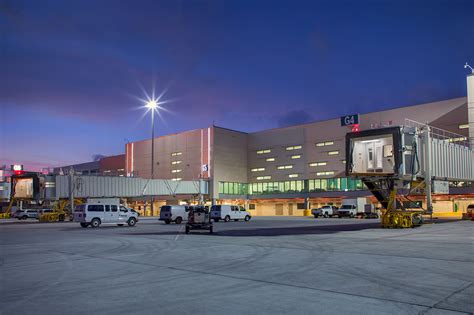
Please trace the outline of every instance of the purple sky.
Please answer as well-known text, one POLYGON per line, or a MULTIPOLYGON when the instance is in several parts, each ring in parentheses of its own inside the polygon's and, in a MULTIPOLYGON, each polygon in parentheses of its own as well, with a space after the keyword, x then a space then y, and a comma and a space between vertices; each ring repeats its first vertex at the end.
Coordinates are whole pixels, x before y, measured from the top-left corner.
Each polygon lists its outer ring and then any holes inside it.
POLYGON ((462 96, 466 95, 464 62, 474 63, 474 1, 263 1, 27 1, 1 1, 0 13, 0 164, 25 163, 30 169, 90 161, 93 154, 109 155, 123 153, 125 142, 147 138, 150 133, 149 115, 142 120, 143 112, 136 97, 143 97, 142 89, 167 92, 164 98, 174 101, 165 105, 168 111, 157 121, 156 134, 160 135, 214 124, 229 128, 250 131, 336 117, 350 113, 365 112, 462 96))

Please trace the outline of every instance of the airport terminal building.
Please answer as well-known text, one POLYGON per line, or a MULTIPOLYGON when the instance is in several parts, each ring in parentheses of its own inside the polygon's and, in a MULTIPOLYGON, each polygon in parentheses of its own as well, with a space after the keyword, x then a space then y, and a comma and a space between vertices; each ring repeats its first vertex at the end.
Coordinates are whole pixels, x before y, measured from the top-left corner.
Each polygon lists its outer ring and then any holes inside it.
MULTIPOLYGON (((236 203, 246 205, 254 215, 301 215, 307 206, 315 207, 325 204, 340 204, 342 198, 372 196, 359 179, 345 178, 345 135, 352 130, 346 126, 341 126, 340 117, 332 119, 294 126, 247 133, 215 126, 158 137, 154 139, 154 172, 153 177, 172 181, 195 180, 209 180, 209 194, 204 198, 207 203, 236 203)), ((365 130, 393 126, 405 125, 408 119, 459 134, 453 141, 465 141, 472 138, 474 123, 474 109, 469 111, 467 97, 399 108, 359 115, 359 130, 365 130)), ((434 196, 434 213, 457 216, 471 203, 474 203, 474 188, 471 183, 453 182, 450 188, 450 194, 434 196)), ((127 143, 125 149, 125 176, 151 178, 151 139, 127 143)), ((179 200, 169 195, 156 200, 155 210, 164 203, 183 202, 191 202, 191 196, 179 200)), ((147 206, 137 200, 136 207, 140 210, 147 206)), ((419 196, 419 200, 423 202, 423 196, 419 196)))

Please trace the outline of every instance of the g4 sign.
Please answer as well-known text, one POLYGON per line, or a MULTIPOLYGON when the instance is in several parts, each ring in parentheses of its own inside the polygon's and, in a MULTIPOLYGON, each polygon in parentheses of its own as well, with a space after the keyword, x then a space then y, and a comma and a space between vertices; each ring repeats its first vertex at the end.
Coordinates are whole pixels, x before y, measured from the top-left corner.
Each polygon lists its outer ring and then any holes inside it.
POLYGON ((342 126, 349 126, 359 124, 359 115, 357 114, 353 115, 348 115, 340 117, 341 125, 342 126))

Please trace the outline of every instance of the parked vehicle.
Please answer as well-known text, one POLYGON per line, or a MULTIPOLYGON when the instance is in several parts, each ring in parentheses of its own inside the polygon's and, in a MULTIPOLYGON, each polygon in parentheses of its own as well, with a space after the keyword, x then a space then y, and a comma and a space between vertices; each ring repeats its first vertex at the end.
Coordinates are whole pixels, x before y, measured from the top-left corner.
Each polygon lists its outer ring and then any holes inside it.
POLYGON ((185 228, 185 233, 188 234, 190 230, 197 229, 204 229, 208 230, 211 235, 213 232, 213 225, 210 216, 209 212, 208 207, 200 206, 191 206, 187 208, 188 212, 188 221, 185 228))
POLYGON ((330 205, 326 205, 321 208, 322 214, 325 218, 336 216, 338 213, 338 209, 336 206, 330 205))
POLYGON ((249 221, 251 218, 251 214, 246 209, 241 206, 227 205, 215 205, 211 207, 210 217, 216 222, 218 222, 221 220, 228 222, 232 220, 236 221, 241 220, 249 221))
POLYGON ((14 217, 20 220, 25 220, 29 218, 33 219, 37 219, 38 217, 38 210, 36 209, 20 209, 22 210, 17 210, 14 215, 14 217))
POLYGON ((357 198, 350 198, 344 199, 343 198, 341 207, 338 210, 338 216, 339 218, 346 217, 357 217, 355 216, 364 217, 365 215, 365 206, 367 203, 367 198, 363 197, 359 197, 357 198))
POLYGON ((120 226, 127 224, 130 226, 134 226, 138 220, 138 214, 130 209, 120 205, 119 200, 114 198, 104 198, 103 200, 99 199, 88 200, 87 203, 76 206, 74 214, 74 221, 80 223, 81 227, 85 228, 89 226, 89 225, 94 228, 98 227, 102 224, 116 224, 120 226))
POLYGON ((160 216, 159 221, 163 221, 167 224, 171 224, 169 223, 174 222, 177 224, 181 224, 182 221, 188 217, 188 206, 178 205, 166 205, 161 207, 160 212, 160 216))
POLYGON ((311 210, 311 212, 315 219, 316 218, 323 216, 323 212, 321 208, 315 208, 311 210))
POLYGON ((462 219, 465 220, 472 220, 473 218, 474 208, 474 204, 471 204, 467 206, 466 213, 463 213, 462 215, 462 219))

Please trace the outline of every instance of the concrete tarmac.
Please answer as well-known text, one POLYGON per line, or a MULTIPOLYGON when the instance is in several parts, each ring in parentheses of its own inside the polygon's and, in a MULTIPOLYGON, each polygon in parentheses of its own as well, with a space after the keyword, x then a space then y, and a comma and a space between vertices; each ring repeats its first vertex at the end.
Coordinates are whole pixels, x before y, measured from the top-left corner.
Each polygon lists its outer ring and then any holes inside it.
POLYGON ((201 230, 185 235, 183 225, 166 225, 154 219, 143 219, 134 227, 103 226, 97 229, 83 229, 76 223, 34 223, 30 221, 9 221, 0 225, 0 314, 306 314, 474 314, 474 221, 453 221, 425 225, 415 229, 395 230, 381 229, 378 220, 297 218, 293 217, 257 217, 248 222, 215 223, 215 236, 201 230))

